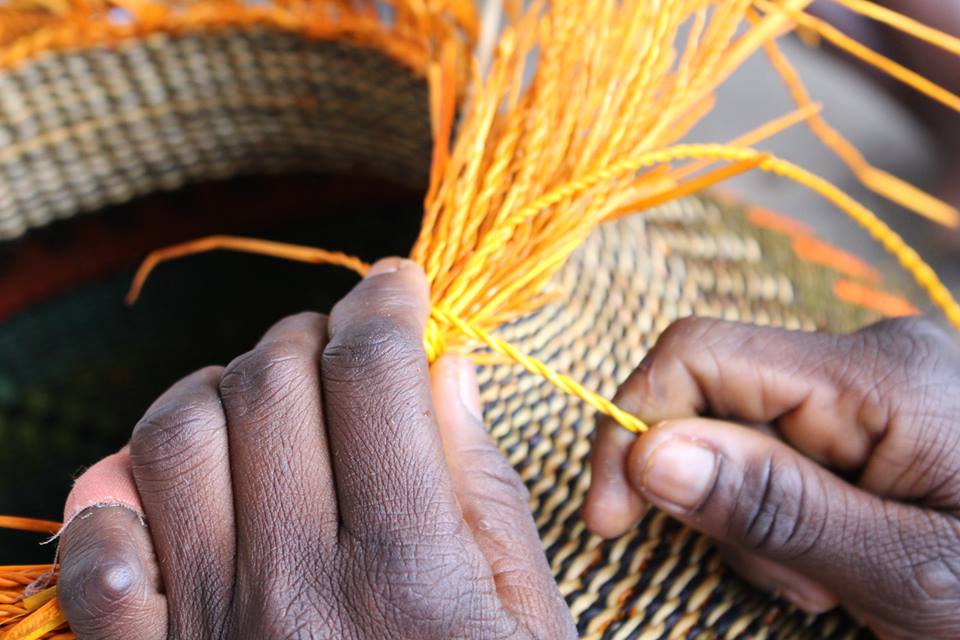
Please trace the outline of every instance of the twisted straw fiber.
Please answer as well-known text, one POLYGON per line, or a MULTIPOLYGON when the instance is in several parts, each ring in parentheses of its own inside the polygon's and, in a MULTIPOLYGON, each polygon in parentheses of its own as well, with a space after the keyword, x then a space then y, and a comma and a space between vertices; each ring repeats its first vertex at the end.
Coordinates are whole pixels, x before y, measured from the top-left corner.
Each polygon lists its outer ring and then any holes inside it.
MULTIPOLYGON (((0 74, 0 238, 13 238, 48 222, 193 182, 251 173, 305 171, 370 173, 423 187, 431 161, 426 84, 407 69, 377 53, 344 43, 307 42, 296 36, 262 30, 152 37, 121 42, 115 50, 99 49, 43 56, 0 74)), ((802 328, 850 329, 872 318, 868 312, 836 300, 831 292, 838 274, 798 259, 786 237, 751 226, 741 212, 708 199, 687 198, 601 226, 554 277, 548 293, 557 298, 543 309, 498 330, 498 336, 608 398, 668 323, 694 313, 802 328)), ((578 512, 590 479, 586 463, 594 415, 588 407, 512 364, 483 366, 481 380, 487 422, 502 449, 530 488, 531 504, 552 567, 584 638, 758 637, 854 637, 860 632, 840 613, 810 619, 725 573, 708 542, 658 513, 651 513, 633 533, 607 544, 587 534, 578 512)))

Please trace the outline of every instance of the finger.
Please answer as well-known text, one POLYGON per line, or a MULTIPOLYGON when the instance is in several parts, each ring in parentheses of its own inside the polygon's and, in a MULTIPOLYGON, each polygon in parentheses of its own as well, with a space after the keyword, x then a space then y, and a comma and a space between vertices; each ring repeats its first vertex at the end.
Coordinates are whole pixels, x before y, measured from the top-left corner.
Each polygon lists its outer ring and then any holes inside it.
POLYGON ((218 392, 221 368, 209 367, 184 378, 157 399, 135 428, 130 443, 132 470, 148 521, 169 604, 172 637, 207 637, 211 630, 218 631, 232 586, 235 556, 233 502, 230 475, 226 426, 218 392))
POLYGON ((442 529, 452 533, 460 524, 433 412, 427 361, 422 342, 429 309, 427 285, 422 271, 412 261, 393 259, 378 262, 362 282, 333 309, 330 320, 330 341, 322 356, 323 392, 342 523, 346 532, 361 539, 375 542, 398 535, 418 537, 437 535, 442 529))
MULTIPOLYGON (((652 422, 707 413, 711 416, 763 423, 777 421, 791 443, 816 460, 846 469, 855 468, 864 463, 870 447, 872 434, 862 427, 858 415, 866 390, 840 395, 841 391, 854 391, 847 382, 847 370, 859 364, 853 353, 854 341, 851 337, 822 333, 810 333, 708 319, 690 318, 675 323, 663 334, 645 360, 623 386, 621 395, 628 406, 652 422), (798 421, 804 428, 791 429, 798 421)), ((864 368, 869 368, 877 358, 864 353, 864 368)), ((872 372, 860 370, 856 376, 872 372)))
POLYGON ((237 523, 238 585, 241 595, 255 599, 263 575, 292 575, 301 562, 317 560, 316 552, 335 543, 337 528, 336 499, 323 420, 319 358, 326 340, 327 318, 317 313, 304 313, 286 318, 273 326, 253 349, 227 365, 220 383, 220 393, 229 427, 230 458, 237 523))
POLYGON ((956 571, 960 564, 960 538, 952 518, 882 499, 850 485, 780 441, 739 425, 701 419, 664 422, 634 443, 629 454, 628 471, 631 483, 646 499, 706 535, 796 570, 836 593, 843 593, 845 602, 863 611, 880 625, 899 625, 906 619, 931 628, 960 623, 960 584, 956 571))
POLYGON ((582 509, 582 516, 590 531, 605 538, 613 538, 621 535, 636 525, 647 510, 647 504, 628 482, 626 465, 629 448, 635 439, 635 435, 625 430, 608 418, 603 417, 599 419, 590 458, 591 482, 582 509))
POLYGON ((149 534, 138 514, 124 507, 91 507, 82 512, 67 525, 62 534, 59 550, 61 565, 57 591, 60 604, 70 624, 71 630, 79 640, 127 640, 131 638, 146 640, 161 640, 167 637, 167 610, 149 534))
MULTIPOLYGON (((800 332, 713 320, 692 318, 674 323, 620 389, 616 399, 626 409, 651 422, 703 414, 760 423, 775 422, 782 437, 807 456, 843 471, 862 470, 861 486, 877 494, 900 498, 922 497, 938 508, 956 507, 958 469, 948 454, 960 447, 960 432, 949 427, 960 408, 960 395, 956 391, 960 358, 952 341, 928 323, 912 320, 887 321, 848 336, 800 332)), ((619 533, 642 513, 636 502, 623 498, 623 487, 615 472, 629 443, 611 422, 603 421, 598 430, 593 469, 613 471, 596 473, 587 504, 588 523, 606 535, 619 533)))
POLYGON ((736 546, 720 545, 720 553, 726 563, 742 577, 758 587, 787 600, 805 612, 815 615, 823 614, 840 604, 836 596, 816 581, 793 569, 736 546))
POLYGON ((570 614, 551 573, 530 510, 528 492, 518 475, 496 447, 483 422, 477 381, 474 366, 468 359, 445 355, 434 363, 431 370, 433 394, 447 463, 463 516, 493 573, 498 593, 505 607, 537 637, 555 639, 577 637, 570 614))
POLYGON ((65 502, 63 523, 68 524, 79 514, 92 506, 122 506, 141 515, 145 514, 134 483, 128 446, 117 453, 102 459, 84 472, 75 482, 65 502))

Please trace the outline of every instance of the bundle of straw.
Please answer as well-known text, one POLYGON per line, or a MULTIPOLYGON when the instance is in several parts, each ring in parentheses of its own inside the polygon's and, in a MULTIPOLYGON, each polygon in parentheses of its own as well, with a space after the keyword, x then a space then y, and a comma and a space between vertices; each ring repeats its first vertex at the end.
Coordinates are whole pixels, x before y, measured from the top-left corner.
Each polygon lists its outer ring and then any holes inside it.
MULTIPOLYGON (((450 350, 473 352, 480 346, 513 360, 587 402, 633 432, 645 431, 646 424, 573 380, 522 353, 492 333, 498 327, 538 308, 550 297, 549 280, 592 230, 604 222, 701 190, 743 172, 759 169, 811 188, 856 221, 897 258, 954 326, 960 329, 960 306, 930 267, 875 215, 814 173, 755 148, 757 143, 802 122, 845 162, 868 188, 941 224, 958 226, 960 215, 953 207, 868 164, 853 146, 823 120, 795 70, 777 46, 777 39, 800 26, 954 110, 960 110, 959 97, 858 43, 805 11, 813 0, 538 0, 522 11, 516 3, 506 3, 506 27, 495 9, 485 15, 475 58, 463 53, 475 23, 464 6, 450 2, 323 2, 277 2, 263 13, 336 8, 337 19, 351 28, 329 34, 333 38, 364 31, 364 41, 392 56, 401 43, 415 42, 430 89, 434 149, 422 230, 410 256, 424 268, 431 286, 433 310, 424 343, 431 360, 450 350), (725 143, 677 144, 714 105, 717 88, 753 53, 766 54, 798 102, 796 111, 725 143), (377 20, 391 26, 377 31, 377 20)), ((8 582, 2 640, 55 637, 66 627, 50 588, 28 599, 16 599, 24 576, 35 576, 39 568, 0 568, 0 579, 8 582)), ((334 263, 364 273, 368 265, 343 254, 256 240, 217 236, 162 250, 150 256, 137 276, 130 298, 136 298, 151 268, 165 259, 212 249, 252 251, 315 263, 334 263)), ((958 55, 960 40, 864 0, 833 0, 848 9, 883 23, 958 55)), ((19 8, 20 21, 0 29, 0 42, 27 38, 29 11, 19 8)), ((196 0, 185 5, 194 16, 225 4, 220 0, 196 0)), ((137 15, 152 16, 153 3, 136 4, 137 15)), ((87 3, 77 19, 92 20, 87 3)))

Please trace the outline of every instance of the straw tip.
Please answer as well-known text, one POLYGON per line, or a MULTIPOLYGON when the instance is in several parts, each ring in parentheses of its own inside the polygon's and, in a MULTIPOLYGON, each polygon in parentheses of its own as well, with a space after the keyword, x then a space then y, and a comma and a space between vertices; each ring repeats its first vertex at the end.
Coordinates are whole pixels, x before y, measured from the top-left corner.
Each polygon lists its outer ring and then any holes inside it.
POLYGON ((138 287, 132 286, 125 296, 124 301, 125 305, 130 306, 134 306, 139 298, 140 296, 140 290, 138 287))

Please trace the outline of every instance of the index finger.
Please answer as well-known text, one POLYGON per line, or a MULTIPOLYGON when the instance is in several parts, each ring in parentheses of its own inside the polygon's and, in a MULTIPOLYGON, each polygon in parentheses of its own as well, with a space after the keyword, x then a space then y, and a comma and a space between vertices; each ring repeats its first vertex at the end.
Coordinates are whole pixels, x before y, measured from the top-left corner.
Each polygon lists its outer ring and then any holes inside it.
POLYGON ((380 540, 398 533, 420 535, 437 533, 437 527, 456 529, 461 521, 444 457, 442 444, 434 416, 427 356, 422 343, 430 306, 427 282, 419 266, 407 260, 389 259, 376 263, 366 278, 332 310, 329 325, 330 340, 323 353, 321 363, 324 404, 342 526, 361 540, 380 540))
MULTIPOLYGON (((921 484, 907 482, 914 476, 910 467, 927 440, 943 437, 943 430, 919 430, 919 408, 933 411, 920 400, 931 395, 926 387, 950 376, 932 369, 928 353, 947 349, 943 336, 929 324, 915 319, 887 321, 849 335, 803 332, 692 317, 673 324, 617 393, 617 403, 649 422, 705 415, 751 423, 774 423, 783 439, 810 458, 842 471, 861 471, 860 484, 869 491, 893 497, 908 497, 903 492, 916 491, 921 484)), ((605 421, 599 425, 592 466, 594 474, 584 514, 592 529, 605 535, 618 535, 643 514, 628 485, 624 460, 633 439, 617 433, 617 427, 605 421)), ((923 484, 935 484, 931 476, 923 484)))

